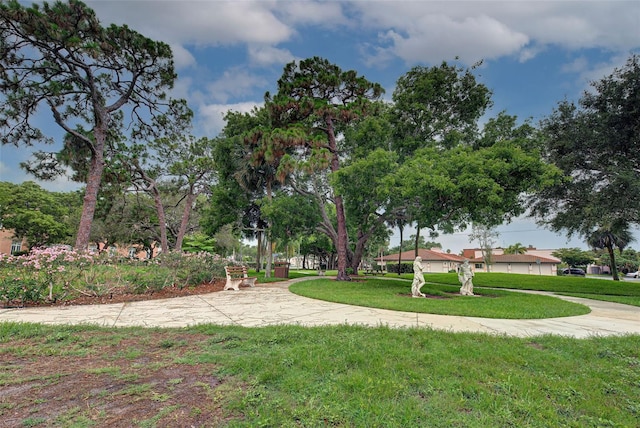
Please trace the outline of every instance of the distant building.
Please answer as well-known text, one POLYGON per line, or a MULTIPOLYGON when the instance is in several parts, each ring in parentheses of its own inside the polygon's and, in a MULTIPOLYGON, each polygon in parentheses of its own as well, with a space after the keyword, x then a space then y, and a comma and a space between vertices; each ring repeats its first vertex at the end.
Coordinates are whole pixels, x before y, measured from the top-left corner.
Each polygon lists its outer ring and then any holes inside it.
MULTIPOLYGON (((418 249, 418 254, 422 259, 422 264, 425 272, 430 273, 445 273, 451 270, 456 270, 458 265, 463 262, 465 258, 461 256, 444 252, 439 248, 433 248, 429 250, 425 249, 418 249)), ((411 263, 416 259, 415 250, 410 250, 399 253, 392 254, 376 258, 375 261, 380 265, 385 267, 389 265, 397 264, 399 259, 402 262, 411 263)))
POLYGON ((24 239, 15 238, 13 230, 6 229, 0 227, 0 254, 14 254, 19 252, 28 250, 28 242, 24 239))
POLYGON ((513 273, 543 275, 557 275, 557 267, 561 260, 551 255, 555 250, 553 249, 537 249, 531 246, 526 249, 526 254, 504 254, 504 249, 500 248, 492 249, 491 261, 491 265, 487 266, 483 257, 481 249, 467 249, 463 250, 463 257, 468 258, 473 265, 476 272, 492 272, 513 273))
POLYGON ((482 257, 470 259, 470 263, 472 263, 476 272, 493 272, 512 273, 541 275, 557 275, 557 266, 561 261, 554 258, 549 258, 527 254, 503 254, 497 255, 493 254, 491 258, 491 263, 490 267, 486 266, 482 257))

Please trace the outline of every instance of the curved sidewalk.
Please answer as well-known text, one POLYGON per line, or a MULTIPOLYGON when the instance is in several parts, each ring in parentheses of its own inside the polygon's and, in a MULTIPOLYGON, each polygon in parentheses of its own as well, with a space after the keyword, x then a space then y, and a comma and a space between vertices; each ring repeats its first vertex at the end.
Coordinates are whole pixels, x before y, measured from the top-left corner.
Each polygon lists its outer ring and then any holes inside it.
POLYGON ((48 324, 79 324, 88 323, 108 327, 142 326, 151 327, 181 327, 207 323, 251 327, 285 324, 311 326, 345 324, 398 327, 423 327, 454 332, 478 332, 523 337, 527 337, 545 334, 553 334, 579 338, 627 334, 640 334, 640 308, 627 305, 563 296, 556 296, 569 301, 583 304, 591 308, 591 314, 571 317, 529 320, 514 320, 412 313, 354 306, 316 300, 296 295, 288 291, 288 287, 295 280, 258 285, 254 288, 242 288, 240 292, 228 291, 177 298, 117 304, 38 308, 0 308, 0 322, 30 322, 48 324))

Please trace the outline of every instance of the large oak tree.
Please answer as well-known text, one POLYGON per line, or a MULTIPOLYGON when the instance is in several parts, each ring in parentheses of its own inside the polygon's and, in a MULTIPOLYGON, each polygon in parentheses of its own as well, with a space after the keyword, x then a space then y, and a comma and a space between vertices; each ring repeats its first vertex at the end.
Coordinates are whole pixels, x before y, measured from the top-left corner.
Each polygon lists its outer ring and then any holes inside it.
POLYGON ((597 235, 619 234, 640 223, 640 56, 632 55, 625 65, 599 81, 592 82, 592 89, 584 93, 577 104, 567 101, 560 102, 554 112, 541 122, 547 159, 561 169, 565 176, 565 180, 538 193, 533 204, 533 213, 541 223, 556 231, 565 230, 569 235, 576 234, 597 243, 597 235))
POLYGON ((79 250, 87 247, 105 162, 104 154, 110 129, 120 123, 115 117, 123 108, 128 108, 127 116, 131 121, 129 128, 135 138, 139 138, 160 124, 169 122, 162 118, 169 113, 184 117, 190 114, 184 102, 167 100, 165 91, 171 89, 176 76, 170 47, 166 43, 154 41, 125 26, 111 25, 103 28, 93 10, 80 1, 46 3, 25 8, 19 1, 11 0, 0 4, 0 91, 4 94, 0 101, 0 123, 2 144, 15 144, 52 143, 53 139, 40 129, 43 109, 49 110, 55 124, 82 143, 90 153, 90 163, 87 174, 83 209, 75 245, 79 250))
MULTIPOLYGON (((271 121, 270 128, 261 134, 262 139, 268 141, 268 147, 278 149, 282 154, 282 161, 277 164, 281 175, 286 174, 296 169, 309 171, 327 168, 333 173, 341 169, 341 153, 338 135, 344 126, 367 115, 372 107, 371 101, 379 98, 383 91, 380 85, 369 81, 352 70, 345 71, 325 59, 316 57, 287 64, 278 83, 278 92, 273 96, 266 94, 266 107, 270 114, 271 121)), ((332 197, 336 212, 337 226, 335 243, 338 259, 338 280, 349 280, 346 270, 348 261, 348 243, 347 224, 343 196, 335 191, 332 197)))

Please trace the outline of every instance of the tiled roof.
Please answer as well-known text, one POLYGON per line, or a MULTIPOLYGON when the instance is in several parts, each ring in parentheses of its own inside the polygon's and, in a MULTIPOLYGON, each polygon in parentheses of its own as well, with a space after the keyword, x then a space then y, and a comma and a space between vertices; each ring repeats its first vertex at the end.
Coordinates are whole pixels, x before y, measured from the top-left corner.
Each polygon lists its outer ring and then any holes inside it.
MULTIPOLYGON (((440 261, 463 262, 465 258, 458 255, 424 249, 418 249, 418 255, 422 258, 423 262, 434 261, 440 261)), ((377 261, 398 261, 399 255, 402 261, 414 261, 415 257, 415 250, 408 250, 410 251, 405 251, 399 254, 397 253, 388 255, 374 259, 377 261)))
MULTIPOLYGON (((493 263, 537 263, 538 259, 542 263, 549 263, 556 264, 561 263, 559 259, 537 256, 538 255, 522 254, 504 254, 500 255, 492 255, 491 259, 493 263)), ((481 257, 470 260, 472 262, 479 263, 483 262, 483 258, 481 257)))

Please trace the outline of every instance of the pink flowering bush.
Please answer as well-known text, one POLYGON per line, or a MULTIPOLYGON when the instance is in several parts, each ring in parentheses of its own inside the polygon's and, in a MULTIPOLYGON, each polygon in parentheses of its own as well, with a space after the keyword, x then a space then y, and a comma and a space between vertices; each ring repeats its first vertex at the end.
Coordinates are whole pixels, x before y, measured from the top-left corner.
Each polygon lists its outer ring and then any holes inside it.
POLYGON ((27 267, 18 262, 18 257, 8 256, 0 254, 0 301, 4 301, 5 303, 14 302, 21 305, 28 301, 39 301, 42 297, 42 291, 40 285, 27 267))
POLYGON ((0 255, 0 300, 7 302, 17 302, 21 304, 28 302, 39 302, 45 300, 53 301, 63 296, 67 291, 72 278, 84 267, 93 263, 94 255, 90 253, 80 253, 62 246, 39 248, 33 249, 27 254, 16 257, 12 256, 0 255))
POLYGON ((224 261, 217 256, 209 253, 182 253, 176 252, 164 254, 154 259, 142 261, 111 257, 107 254, 84 253, 62 246, 34 249, 27 254, 15 257, 0 254, 0 301, 5 305, 22 305, 29 303, 64 301, 80 295, 95 297, 107 295, 117 289, 127 292, 139 293, 171 287, 183 288, 193 286, 224 277, 224 261))

